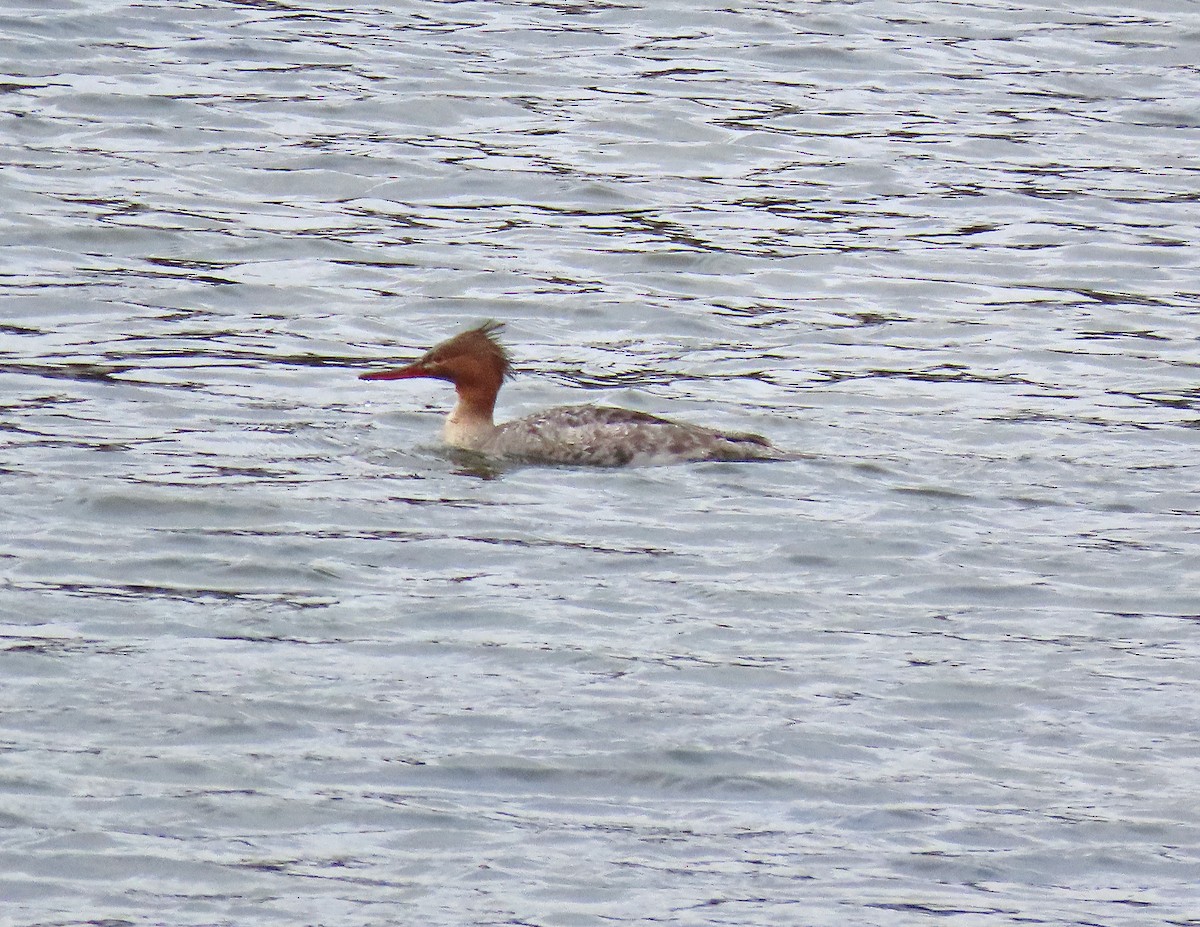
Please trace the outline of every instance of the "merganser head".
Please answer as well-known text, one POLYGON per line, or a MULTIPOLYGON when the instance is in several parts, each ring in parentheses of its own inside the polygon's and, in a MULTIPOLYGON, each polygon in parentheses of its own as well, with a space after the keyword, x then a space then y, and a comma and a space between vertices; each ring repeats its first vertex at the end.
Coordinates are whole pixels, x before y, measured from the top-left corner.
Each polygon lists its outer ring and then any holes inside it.
POLYGON ((362 374, 360 380, 388 380, 412 378, 434 378, 454 383, 459 396, 481 412, 485 410, 489 416, 497 393, 503 381, 511 372, 511 364, 508 352, 495 336, 503 327, 502 323, 488 320, 433 347, 418 360, 404 367, 362 374))

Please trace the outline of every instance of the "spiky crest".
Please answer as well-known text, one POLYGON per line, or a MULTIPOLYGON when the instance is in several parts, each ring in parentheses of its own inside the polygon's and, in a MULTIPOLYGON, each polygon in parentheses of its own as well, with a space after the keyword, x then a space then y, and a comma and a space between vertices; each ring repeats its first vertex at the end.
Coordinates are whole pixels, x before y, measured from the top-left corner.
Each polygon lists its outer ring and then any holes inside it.
POLYGON ((460 333, 430 349, 422 359, 423 363, 439 366, 447 365, 460 356, 467 355, 486 362, 501 381, 512 376, 511 358, 507 350, 497 337, 504 327, 503 323, 493 320, 487 320, 475 327, 460 333))

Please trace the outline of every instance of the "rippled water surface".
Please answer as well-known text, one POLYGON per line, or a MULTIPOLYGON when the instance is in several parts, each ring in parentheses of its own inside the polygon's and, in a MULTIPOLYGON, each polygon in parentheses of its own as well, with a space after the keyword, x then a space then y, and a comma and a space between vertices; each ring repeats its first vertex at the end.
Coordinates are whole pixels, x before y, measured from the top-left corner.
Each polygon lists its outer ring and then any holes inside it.
POLYGON ((1052 5, 1012 2, 647 3, 413 2, 365 6, 310 2, 13 1, 0 10, 0 513, 0 921, 17 925, 815 925, 1200 924, 1200 732, 1200 64, 1200 7, 1186 0, 1052 5), (445 454, 436 437, 452 393, 440 382, 362 383, 355 377, 490 316, 504 321, 520 374, 500 398, 503 417, 576 400, 605 402, 770 436, 799 460, 615 470, 483 467, 445 454))

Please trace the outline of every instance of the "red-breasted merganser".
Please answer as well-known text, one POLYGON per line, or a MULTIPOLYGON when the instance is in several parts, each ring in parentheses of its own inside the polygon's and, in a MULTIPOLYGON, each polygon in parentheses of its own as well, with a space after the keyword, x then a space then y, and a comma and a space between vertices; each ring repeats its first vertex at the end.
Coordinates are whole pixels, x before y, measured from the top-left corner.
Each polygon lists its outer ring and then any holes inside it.
POLYGON ((725 461, 778 460, 787 457, 760 435, 741 433, 725 433, 694 425, 670 421, 643 412, 587 405, 559 407, 499 425, 493 423, 494 407, 502 382, 512 374, 509 353, 496 337, 503 324, 490 320, 432 347, 420 359, 401 368, 363 374, 361 380, 432 378, 454 383, 458 401, 445 422, 444 439, 450 446, 497 457, 537 463, 605 466, 638 465, 714 460, 725 461))

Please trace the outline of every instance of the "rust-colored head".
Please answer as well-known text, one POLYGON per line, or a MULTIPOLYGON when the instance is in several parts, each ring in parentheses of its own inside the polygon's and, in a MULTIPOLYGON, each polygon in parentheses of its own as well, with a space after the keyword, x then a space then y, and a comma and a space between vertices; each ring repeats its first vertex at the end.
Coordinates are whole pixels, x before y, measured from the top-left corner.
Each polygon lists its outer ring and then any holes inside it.
POLYGON ((486 407, 489 413, 502 382, 511 372, 510 356, 495 335, 503 328, 502 323, 490 320, 457 335, 433 347, 418 360, 404 367, 362 374, 360 380, 388 380, 412 378, 436 378, 454 383, 460 396, 472 405, 486 407))

